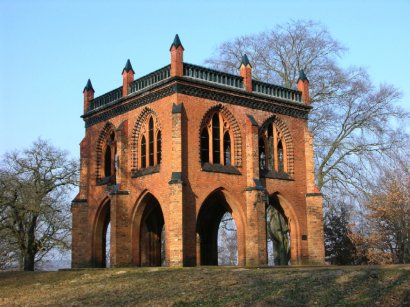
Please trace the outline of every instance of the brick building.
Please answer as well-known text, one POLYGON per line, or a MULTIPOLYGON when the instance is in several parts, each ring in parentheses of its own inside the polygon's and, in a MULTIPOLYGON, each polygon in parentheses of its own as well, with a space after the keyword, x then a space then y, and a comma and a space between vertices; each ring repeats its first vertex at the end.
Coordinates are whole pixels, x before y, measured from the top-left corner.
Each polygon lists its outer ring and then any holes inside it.
POLYGON ((110 261, 113 266, 145 266, 160 265, 163 258, 169 266, 217 264, 217 234, 221 217, 227 212, 231 213, 237 229, 238 265, 263 265, 267 263, 267 243, 266 216, 267 206, 275 206, 281 210, 289 227, 291 264, 324 263, 322 219, 322 196, 315 187, 312 137, 307 126, 309 110, 309 82, 302 71, 296 90, 252 80, 252 68, 245 54, 240 64, 239 75, 233 75, 183 62, 184 49, 177 35, 170 49, 171 64, 134 81, 134 72, 129 59, 122 72, 123 86, 94 99, 94 91, 90 79, 84 89, 84 104, 85 138, 80 142, 81 157, 80 190, 72 205, 72 267, 100 267, 105 265, 107 227, 110 222, 110 261))

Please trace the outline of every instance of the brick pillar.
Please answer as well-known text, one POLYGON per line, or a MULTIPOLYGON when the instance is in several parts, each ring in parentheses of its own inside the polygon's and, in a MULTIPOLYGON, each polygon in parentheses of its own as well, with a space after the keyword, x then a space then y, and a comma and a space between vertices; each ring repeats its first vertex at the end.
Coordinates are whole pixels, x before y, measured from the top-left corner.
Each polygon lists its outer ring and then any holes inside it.
POLYGON ((169 182, 169 217, 166 229, 168 230, 166 236, 169 254, 169 266, 183 266, 183 192, 182 169, 182 104, 177 105, 173 104, 172 109, 172 140, 171 167, 172 171, 171 178, 169 182))
POLYGON ((321 193, 306 193, 307 219, 307 228, 308 234, 307 236, 309 264, 324 264, 325 251, 324 248, 323 220, 322 202, 323 202, 321 193))
POLYGON ((110 192, 111 198, 110 219, 111 225, 110 248, 110 252, 111 266, 126 266, 131 264, 132 260, 132 253, 130 231, 130 218, 128 215, 128 206, 129 197, 127 176, 128 160, 128 120, 123 121, 116 131, 117 135, 117 154, 115 163, 116 167, 115 173, 116 177, 116 184, 112 187, 110 192))
POLYGON ((259 178, 258 140, 258 126, 254 118, 249 114, 246 121, 246 170, 247 188, 245 189, 246 205, 246 214, 247 218, 246 225, 246 266, 252 266, 263 265, 267 263, 266 242, 266 232, 265 203, 263 199, 265 194, 264 189, 259 178))
POLYGON ((72 260, 71 267, 73 268, 92 267, 91 252, 91 232, 88 228, 88 202, 84 199, 77 199, 72 202, 71 208, 72 218, 72 260))
POLYGON ((307 236, 308 258, 308 262, 311 264, 323 264, 325 255, 324 252, 323 216, 323 211, 322 206, 323 202, 322 195, 315 184, 314 162, 313 139, 311 132, 305 127, 304 135, 305 147, 306 182, 306 199, 307 221, 307 236))
POLYGON ((88 149, 88 145, 87 138, 85 138, 81 141, 80 146, 80 177, 79 188, 79 192, 76 198, 84 200, 86 200, 88 196, 88 178, 89 180, 88 172, 89 160, 88 149))
POLYGON ((126 266, 131 265, 132 260, 132 256, 130 231, 130 227, 129 223, 130 219, 127 208, 129 197, 128 191, 116 190, 116 185, 110 193, 111 197, 110 219, 111 225, 110 248, 110 258, 112 267, 126 266))

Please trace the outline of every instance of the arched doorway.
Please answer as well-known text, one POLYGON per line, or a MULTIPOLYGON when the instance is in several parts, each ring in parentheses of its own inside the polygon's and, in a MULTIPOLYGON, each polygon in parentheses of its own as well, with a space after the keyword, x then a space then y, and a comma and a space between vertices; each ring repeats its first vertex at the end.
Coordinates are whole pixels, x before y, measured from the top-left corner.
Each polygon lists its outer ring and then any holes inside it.
POLYGON ((152 194, 148 193, 139 201, 134 217, 133 236, 133 262, 138 265, 143 266, 160 266, 165 264, 165 235, 164 218, 161 207, 157 199, 152 194))
POLYGON ((277 194, 272 194, 269 198, 266 209, 267 241, 267 253, 268 265, 286 265, 290 264, 291 255, 290 240, 290 228, 289 221, 281 205, 277 194))
POLYGON ((102 205, 97 215, 97 218, 95 226, 94 237, 93 260, 94 267, 107 267, 107 263, 109 266, 109 261, 107 261, 107 250, 110 250, 107 247, 107 241, 109 245, 110 239, 106 237, 109 236, 110 232, 107 233, 107 230, 110 223, 110 210, 111 204, 110 200, 106 200, 102 205))
MULTIPOLYGON (((237 264, 238 254, 238 244, 229 247, 229 242, 218 242, 218 237, 222 240, 220 233, 221 222, 224 223, 222 219, 229 219, 232 215, 232 210, 222 191, 218 190, 207 197, 200 209, 197 222, 197 231, 199 238, 199 247, 200 265, 214 265, 237 264), (221 252, 221 247, 224 243, 226 248, 234 248, 235 259, 229 263, 224 263, 224 261, 218 261, 218 255, 218 248, 221 252)), ((237 243, 237 235, 235 222, 232 217, 232 221, 227 224, 225 222, 225 226, 230 227, 234 233, 231 235, 237 243)))

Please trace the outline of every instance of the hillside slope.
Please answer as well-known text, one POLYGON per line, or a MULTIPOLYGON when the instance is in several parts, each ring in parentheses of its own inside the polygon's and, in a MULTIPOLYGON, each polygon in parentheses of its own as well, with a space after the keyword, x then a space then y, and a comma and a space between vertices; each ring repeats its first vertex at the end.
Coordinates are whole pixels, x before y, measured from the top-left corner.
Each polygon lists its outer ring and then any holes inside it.
POLYGON ((233 268, 221 267, 179 268, 128 268, 75 270, 55 272, 0 272, 0 305, 10 305, 39 306, 50 305, 79 306, 83 305, 104 306, 118 305, 122 306, 147 305, 207 306, 230 305, 238 306, 259 305, 282 306, 375 306, 410 306, 410 265, 397 266, 328 267, 233 268))

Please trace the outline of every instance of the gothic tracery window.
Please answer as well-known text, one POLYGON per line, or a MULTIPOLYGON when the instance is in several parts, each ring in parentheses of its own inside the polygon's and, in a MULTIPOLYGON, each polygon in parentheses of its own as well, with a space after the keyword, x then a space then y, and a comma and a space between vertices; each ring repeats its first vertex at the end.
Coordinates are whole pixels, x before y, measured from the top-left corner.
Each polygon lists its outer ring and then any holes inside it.
POLYGON ((214 112, 209 118, 209 119, 201 129, 200 140, 201 164, 205 163, 227 165, 234 165, 233 156, 234 158, 233 144, 232 139, 233 133, 229 123, 220 112, 214 112))
POLYGON ((138 168, 143 168, 152 167, 161 164, 161 155, 162 137, 161 132, 154 117, 150 114, 142 125, 139 140, 138 153, 139 151, 138 162, 138 168))
MULTIPOLYGON (((114 177, 116 174, 117 162, 117 142, 115 132, 111 131, 105 138, 102 143, 101 150, 100 161, 101 161, 99 174, 98 178, 106 178, 114 177)), ((115 179, 113 178, 110 182, 115 179)))
POLYGON ((271 122, 260 134, 259 141, 259 163, 260 169, 264 170, 273 171, 280 173, 287 173, 288 171, 287 163, 286 146, 284 136, 280 129, 271 122))

